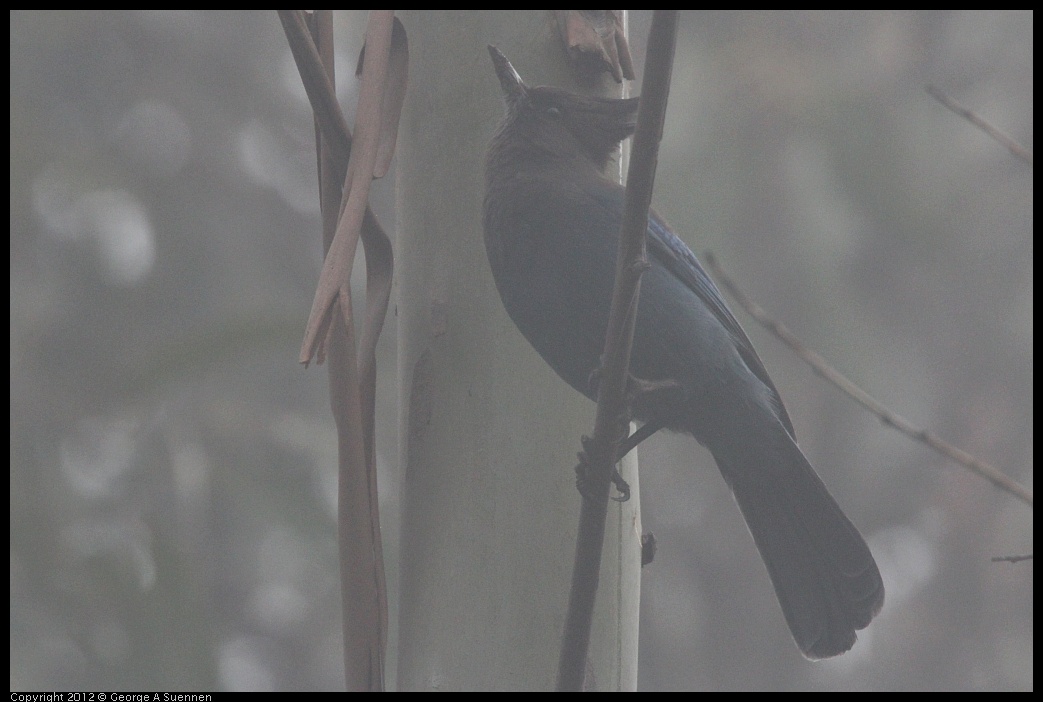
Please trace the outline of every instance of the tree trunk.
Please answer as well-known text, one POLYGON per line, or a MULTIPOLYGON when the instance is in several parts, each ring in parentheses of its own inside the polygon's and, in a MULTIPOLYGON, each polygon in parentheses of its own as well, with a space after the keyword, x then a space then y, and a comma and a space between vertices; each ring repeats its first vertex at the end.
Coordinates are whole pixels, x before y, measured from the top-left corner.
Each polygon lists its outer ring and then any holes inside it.
MULTIPOLYGON (((554 685, 580 502, 573 471, 581 435, 592 431, 595 406, 561 381, 516 330, 500 303, 486 259, 481 228, 484 152, 504 108, 485 44, 495 44, 507 55, 530 84, 551 84, 577 90, 551 14, 546 11, 473 12, 463 11, 413 11, 401 13, 410 41, 410 87, 401 125, 397 170, 397 261, 401 461, 405 469, 399 594, 397 688, 401 690, 550 690, 554 685)), ((590 663, 590 683, 599 690, 628 690, 636 688, 639 581, 639 497, 636 461, 630 458, 621 470, 633 489, 631 501, 611 504, 590 663)), ((600 83, 616 93, 618 89, 608 78, 600 83)))

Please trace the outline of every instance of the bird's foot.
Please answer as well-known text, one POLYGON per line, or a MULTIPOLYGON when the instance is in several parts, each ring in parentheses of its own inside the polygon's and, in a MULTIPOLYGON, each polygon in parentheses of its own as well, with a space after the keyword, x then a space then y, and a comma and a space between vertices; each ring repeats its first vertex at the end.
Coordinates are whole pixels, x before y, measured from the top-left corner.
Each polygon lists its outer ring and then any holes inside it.
MULTIPOLYGON (((597 501, 600 497, 596 490, 596 482, 593 478, 589 455, 592 439, 584 435, 581 439, 583 450, 577 454, 579 462, 575 468, 577 476, 577 489, 584 498, 597 501)), ((620 496, 610 498, 621 503, 628 501, 631 493, 629 485, 622 477, 617 467, 613 466, 610 478, 620 496)))

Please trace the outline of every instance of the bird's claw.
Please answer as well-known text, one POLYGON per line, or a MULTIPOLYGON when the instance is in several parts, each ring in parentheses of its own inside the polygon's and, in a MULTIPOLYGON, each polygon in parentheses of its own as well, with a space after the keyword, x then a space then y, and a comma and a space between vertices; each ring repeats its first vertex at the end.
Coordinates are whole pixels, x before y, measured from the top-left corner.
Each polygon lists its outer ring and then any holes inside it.
POLYGON ((630 486, 622 477, 617 468, 614 467, 612 474, 611 479, 617 490, 619 492, 619 496, 610 498, 621 503, 629 501, 631 495, 630 486))
MULTIPOLYGON (((577 489, 584 498, 592 500, 600 499, 593 488, 591 477, 591 468, 588 454, 592 439, 586 435, 580 438, 584 449, 577 454, 578 463, 575 469, 577 477, 576 485, 577 489)), ((611 476, 611 480, 619 495, 610 499, 619 502, 625 502, 630 499, 631 493, 629 485, 622 477, 617 468, 614 465, 611 476)))

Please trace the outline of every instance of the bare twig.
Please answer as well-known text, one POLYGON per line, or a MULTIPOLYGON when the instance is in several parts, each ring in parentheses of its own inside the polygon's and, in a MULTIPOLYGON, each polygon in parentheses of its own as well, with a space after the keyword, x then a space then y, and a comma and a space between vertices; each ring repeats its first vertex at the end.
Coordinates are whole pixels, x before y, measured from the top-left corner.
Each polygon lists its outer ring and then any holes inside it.
POLYGON ((767 312, 743 293, 718 264, 714 256, 708 253, 704 256, 708 266, 731 295, 753 318, 796 352, 819 375, 825 378, 879 417, 882 422, 923 443, 989 481, 1031 506, 1033 502, 1032 492, 1002 473, 997 468, 946 442, 930 431, 918 427, 886 407, 832 367, 817 353, 809 349, 791 332, 783 325, 769 316, 767 312))
POLYGON ((327 142, 336 166, 342 168, 341 177, 346 170, 352 142, 350 131, 337 101, 331 74, 327 73, 311 35, 306 25, 303 11, 277 11, 285 33, 322 135, 327 142))
POLYGON ((1028 560, 1033 560, 1033 554, 1027 554, 1021 555, 1000 556, 991 558, 991 562, 1003 562, 1016 563, 1028 560))
POLYGON ((626 390, 641 272, 648 266, 645 256, 645 239, 655 168, 665 115, 676 37, 677 11, 655 11, 649 38, 642 93, 630 162, 614 289, 599 384, 599 395, 593 437, 584 443, 588 472, 587 493, 582 502, 572 583, 559 664, 557 690, 582 690, 595 599, 600 569, 611 477, 616 462, 622 418, 626 416, 626 390))
POLYGON ((986 133, 1004 146, 1014 155, 1031 165, 1033 161, 1033 155, 1016 141, 969 109, 963 106, 933 85, 928 85, 925 89, 927 93, 953 112, 962 117, 986 133))

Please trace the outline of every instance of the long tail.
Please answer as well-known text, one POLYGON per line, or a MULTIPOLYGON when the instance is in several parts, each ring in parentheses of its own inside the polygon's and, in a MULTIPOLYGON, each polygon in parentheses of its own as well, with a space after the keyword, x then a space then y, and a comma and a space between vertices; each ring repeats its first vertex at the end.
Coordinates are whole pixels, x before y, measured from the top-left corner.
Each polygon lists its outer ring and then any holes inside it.
POLYGON ((866 627, 883 606, 884 590, 881 576, 868 546, 854 525, 848 520, 791 437, 779 426, 770 441, 746 443, 741 447, 713 451, 719 467, 731 487, 767 569, 793 637, 804 655, 813 660, 835 656, 852 648, 858 631, 866 627))

